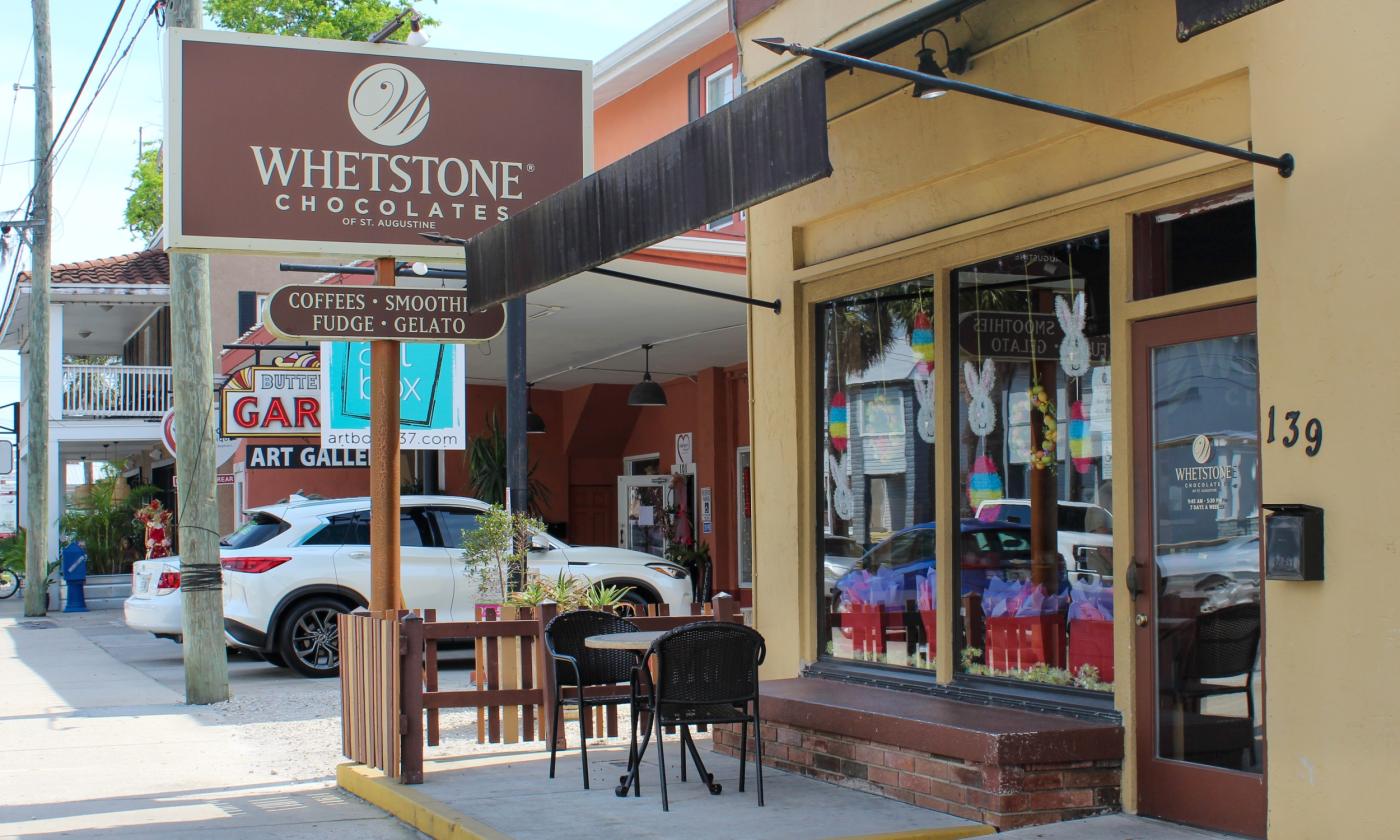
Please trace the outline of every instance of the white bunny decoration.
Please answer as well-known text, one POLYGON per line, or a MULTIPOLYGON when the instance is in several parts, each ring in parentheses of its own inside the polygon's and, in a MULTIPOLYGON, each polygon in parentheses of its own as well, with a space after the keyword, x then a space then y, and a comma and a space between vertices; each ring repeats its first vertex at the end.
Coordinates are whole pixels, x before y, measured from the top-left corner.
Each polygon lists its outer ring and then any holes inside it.
POLYGON ((829 452, 827 454, 828 464, 834 485, 834 493, 833 510, 836 516, 843 520, 850 521, 854 514, 854 497, 850 486, 849 463, 849 453, 843 453, 839 456, 829 452))
POLYGON ((935 443, 935 422, 932 409, 933 403, 933 372, 916 367, 913 377, 913 382, 918 409, 916 420, 917 429, 921 439, 927 443, 935 443))
POLYGON ((1074 296, 1072 312, 1070 305, 1064 297, 1055 296, 1056 315, 1063 334, 1060 349, 1061 365, 1069 377, 1081 377, 1090 371, 1090 351, 1088 342, 1084 333, 1085 325, 1085 294, 1081 291, 1074 296))
POLYGON ((990 358, 982 360, 980 376, 976 367, 970 362, 964 362, 964 374, 970 397, 968 420, 972 432, 979 437, 985 437, 996 428, 996 411, 991 395, 995 385, 995 364, 990 358))

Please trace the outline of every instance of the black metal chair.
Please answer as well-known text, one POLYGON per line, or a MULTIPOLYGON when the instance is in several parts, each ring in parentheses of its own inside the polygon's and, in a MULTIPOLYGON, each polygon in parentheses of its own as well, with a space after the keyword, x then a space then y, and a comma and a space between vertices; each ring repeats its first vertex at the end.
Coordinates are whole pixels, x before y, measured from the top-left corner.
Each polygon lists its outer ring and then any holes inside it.
MULTIPOLYGON (((766 649, 762 635, 750 628, 736 623, 707 621, 686 625, 663 634, 651 646, 646 657, 655 659, 655 675, 650 697, 643 700, 653 725, 661 783, 663 812, 669 810, 662 735, 665 726, 677 726, 681 735, 682 767, 688 750, 701 778, 713 796, 721 793, 722 787, 707 770, 689 733, 689 726, 737 723, 741 725, 739 790, 744 792, 749 722, 753 723, 758 806, 763 806, 762 757, 760 726, 758 667, 764 660, 766 649)), ((637 739, 633 725, 633 743, 637 739)))
MULTIPOLYGON (((595 707, 630 704, 636 692, 632 685, 636 668, 636 657, 631 651, 594 649, 585 647, 585 639, 591 636, 614 633, 637 632, 638 628, 631 622, 614 614, 598 611, 578 610, 558 614, 545 628, 544 643, 554 662, 555 674, 555 703, 551 735, 559 730, 562 706, 566 704, 579 706, 580 738, 584 788, 590 788, 587 756, 588 710, 595 707), (613 686, 622 683, 629 683, 628 693, 602 696, 587 696, 586 689, 596 686, 613 686), (573 697, 564 696, 566 686, 576 689, 573 697)), ((549 776, 555 778, 557 739, 551 736, 549 776)))
POLYGON ((1257 760, 1255 741, 1252 732, 1256 722, 1253 683, 1261 630, 1260 604, 1256 603, 1235 605, 1201 615, 1195 620, 1194 638, 1186 652, 1179 683, 1172 688, 1185 707, 1198 707, 1203 698, 1232 694, 1244 694, 1251 734, 1247 748, 1252 763, 1257 760), (1205 680, 1239 677, 1245 677, 1244 685, 1212 683, 1205 680))

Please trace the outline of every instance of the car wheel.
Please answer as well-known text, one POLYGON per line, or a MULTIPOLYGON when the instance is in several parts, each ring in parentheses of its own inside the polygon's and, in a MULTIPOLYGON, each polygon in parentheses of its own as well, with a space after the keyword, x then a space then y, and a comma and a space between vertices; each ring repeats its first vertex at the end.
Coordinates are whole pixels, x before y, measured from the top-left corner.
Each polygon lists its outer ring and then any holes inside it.
POLYGON ((259 655, 268 663, 280 668, 288 668, 287 662, 281 653, 266 651, 259 651, 259 655))
POLYGON ((646 614, 648 605, 653 603, 647 596, 634 587, 625 592, 617 608, 617 613, 622 616, 637 616, 646 614))
POLYGON ((339 674, 338 628, 337 615, 351 611, 343 602, 329 598, 312 598, 292 606, 283 620, 277 642, 276 652, 290 668, 303 676, 315 678, 334 677, 339 674))

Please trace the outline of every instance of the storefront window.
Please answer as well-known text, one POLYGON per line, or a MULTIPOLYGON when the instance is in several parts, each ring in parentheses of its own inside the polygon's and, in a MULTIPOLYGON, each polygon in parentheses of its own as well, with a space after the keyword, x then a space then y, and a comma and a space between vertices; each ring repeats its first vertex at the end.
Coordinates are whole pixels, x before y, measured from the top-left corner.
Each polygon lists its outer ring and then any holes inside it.
POLYGON ((959 594, 960 670, 968 674, 1108 691, 1113 680, 1112 518, 1113 466, 1107 233, 1102 233, 984 261, 954 271, 958 357, 959 594))
POLYGON ((817 420, 821 449, 822 568, 820 609, 824 652, 831 657, 926 669, 934 667, 934 530, 935 518, 933 280, 922 279, 827 303, 820 309, 820 416, 817 420))

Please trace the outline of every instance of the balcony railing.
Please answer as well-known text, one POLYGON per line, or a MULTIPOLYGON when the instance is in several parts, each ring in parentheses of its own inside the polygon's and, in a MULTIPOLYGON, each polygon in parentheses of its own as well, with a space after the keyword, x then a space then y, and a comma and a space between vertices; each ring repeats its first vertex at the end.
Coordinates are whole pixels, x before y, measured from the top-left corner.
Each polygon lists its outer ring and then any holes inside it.
POLYGON ((172 387, 171 368, 165 366, 83 365, 64 365, 62 370, 63 380, 63 415, 69 417, 161 417, 172 405, 172 387))

